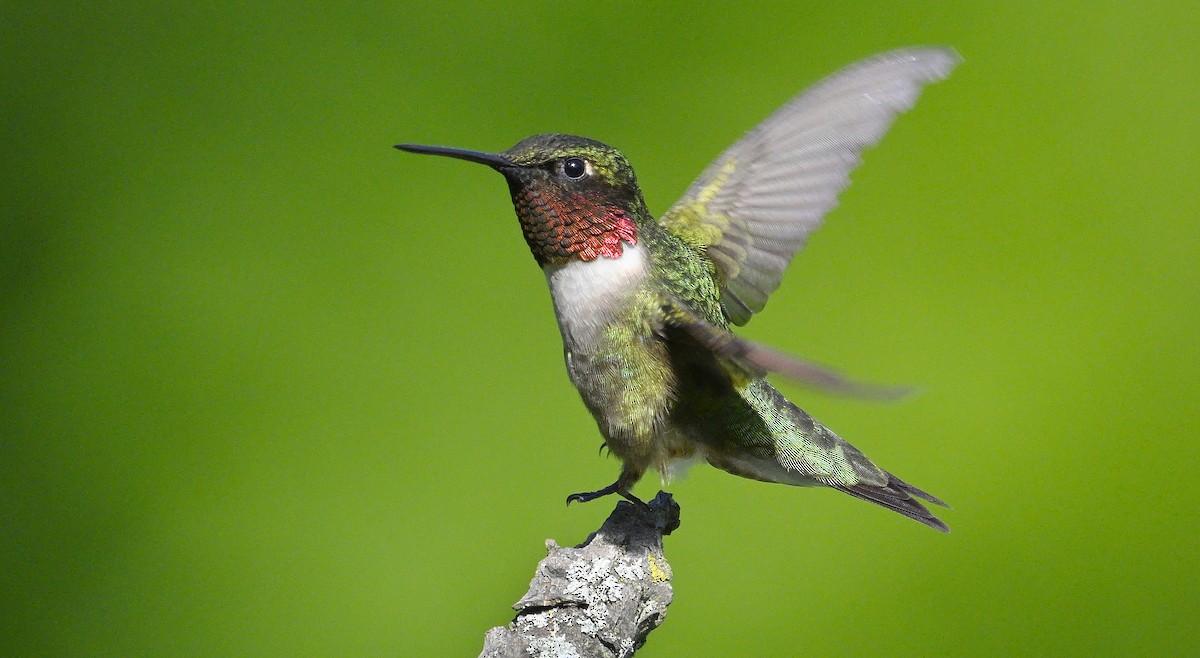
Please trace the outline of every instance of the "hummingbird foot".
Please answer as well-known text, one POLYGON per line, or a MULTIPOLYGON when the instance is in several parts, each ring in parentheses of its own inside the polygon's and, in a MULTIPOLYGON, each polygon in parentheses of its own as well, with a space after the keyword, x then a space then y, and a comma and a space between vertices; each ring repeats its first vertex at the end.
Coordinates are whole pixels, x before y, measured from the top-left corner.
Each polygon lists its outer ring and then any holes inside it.
POLYGON ((597 491, 575 493, 568 496, 565 503, 569 505, 574 502, 584 503, 616 493, 629 501, 643 508, 649 507, 646 503, 623 488, 621 480, 617 481, 597 491))

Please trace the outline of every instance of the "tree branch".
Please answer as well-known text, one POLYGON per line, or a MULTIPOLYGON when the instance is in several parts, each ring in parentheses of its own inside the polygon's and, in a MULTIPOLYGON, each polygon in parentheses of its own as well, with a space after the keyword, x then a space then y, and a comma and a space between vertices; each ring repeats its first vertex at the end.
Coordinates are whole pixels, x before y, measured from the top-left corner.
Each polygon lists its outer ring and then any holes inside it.
POLYGON ((527 593, 513 606, 518 614, 508 626, 489 629, 480 658, 519 658, 549 656, 630 657, 644 644, 649 633, 662 623, 672 598, 671 570, 663 554, 662 537, 679 527, 679 507, 668 493, 661 491, 645 508, 622 500, 597 532, 576 548, 561 548, 552 540, 547 540, 548 556, 539 563, 527 593))

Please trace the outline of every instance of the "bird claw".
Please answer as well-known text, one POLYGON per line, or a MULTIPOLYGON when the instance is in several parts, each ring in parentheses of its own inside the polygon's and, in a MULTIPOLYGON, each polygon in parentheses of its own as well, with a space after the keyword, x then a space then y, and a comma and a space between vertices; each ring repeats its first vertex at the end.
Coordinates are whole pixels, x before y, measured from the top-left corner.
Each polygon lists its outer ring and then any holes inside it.
POLYGON ((573 502, 584 503, 616 493, 631 502, 643 508, 648 507, 646 503, 627 491, 622 490, 619 480, 597 491, 575 493, 568 496, 565 503, 569 506, 573 502))

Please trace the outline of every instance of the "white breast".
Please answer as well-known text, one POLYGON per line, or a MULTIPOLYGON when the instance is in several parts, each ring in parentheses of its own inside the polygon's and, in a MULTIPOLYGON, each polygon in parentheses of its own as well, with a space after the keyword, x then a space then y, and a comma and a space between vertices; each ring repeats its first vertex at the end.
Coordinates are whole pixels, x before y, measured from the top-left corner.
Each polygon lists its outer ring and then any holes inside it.
POLYGON ((551 292, 558 321, 565 343, 569 346, 583 346, 593 343, 600 329, 608 323, 615 313, 626 306, 628 294, 634 293, 649 274, 649 259, 645 249, 637 245, 625 245, 621 257, 614 259, 601 256, 591 261, 573 260, 563 265, 547 266, 544 270, 551 292))

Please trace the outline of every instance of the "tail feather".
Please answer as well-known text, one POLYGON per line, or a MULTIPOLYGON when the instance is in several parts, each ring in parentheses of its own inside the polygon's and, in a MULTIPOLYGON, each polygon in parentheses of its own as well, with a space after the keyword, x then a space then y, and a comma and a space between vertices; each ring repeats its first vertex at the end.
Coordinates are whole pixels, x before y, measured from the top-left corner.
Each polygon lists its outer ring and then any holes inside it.
POLYGON ((919 498, 933 504, 949 508, 946 503, 926 492, 905 482, 881 469, 888 479, 886 486, 873 486, 864 482, 852 485, 839 484, 810 477, 796 471, 786 469, 773 459, 755 458, 745 455, 736 458, 709 452, 707 459, 710 464, 732 474, 761 481, 787 484, 795 486, 827 486, 894 511, 942 532, 949 532, 948 526, 934 515, 913 497, 919 498))
POLYGON ((713 374, 715 365, 705 370, 692 362, 688 371, 695 375, 680 380, 694 386, 680 398, 694 406, 676 417, 683 432, 705 446, 704 456, 713 466, 742 477, 797 486, 827 486, 894 511, 942 532, 949 532, 949 528, 917 500, 948 507, 943 501, 903 481, 876 465, 860 451, 787 399, 764 379, 753 380, 739 388, 713 374))
POLYGON ((949 533, 950 528, 912 497, 920 498, 934 504, 949 507, 946 503, 927 493, 902 481, 889 473, 887 486, 873 486, 863 483, 852 485, 833 484, 834 488, 850 495, 882 506, 942 532, 949 533))
POLYGON ((895 476, 891 476, 891 480, 897 482, 905 492, 912 496, 920 498, 928 502, 948 509, 953 509, 950 505, 934 496, 914 486, 899 480, 895 476))

